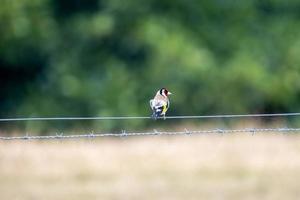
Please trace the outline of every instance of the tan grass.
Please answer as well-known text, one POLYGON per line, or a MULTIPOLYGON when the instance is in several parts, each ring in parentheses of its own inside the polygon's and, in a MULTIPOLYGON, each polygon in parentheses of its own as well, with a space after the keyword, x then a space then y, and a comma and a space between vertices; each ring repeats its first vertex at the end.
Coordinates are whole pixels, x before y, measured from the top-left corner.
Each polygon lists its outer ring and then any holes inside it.
POLYGON ((91 141, 56 141, 36 142, 32 141, 12 142, 0 142, 0 193, 3 200, 31 199, 46 200, 54 199, 61 200, 72 199, 76 200, 83 199, 152 199, 211 199, 215 200, 224 199, 297 199, 300 195, 298 184, 300 177, 300 135, 259 134, 254 136, 241 134, 237 135, 213 136, 215 135, 196 136, 164 137, 159 136, 122 139, 98 139, 91 141))

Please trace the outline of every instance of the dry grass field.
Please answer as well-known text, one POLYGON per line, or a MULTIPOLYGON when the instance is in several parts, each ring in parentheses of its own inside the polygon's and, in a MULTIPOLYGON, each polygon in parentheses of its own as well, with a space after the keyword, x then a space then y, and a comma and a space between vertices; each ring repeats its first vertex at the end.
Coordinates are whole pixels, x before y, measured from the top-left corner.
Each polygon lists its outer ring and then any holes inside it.
POLYGON ((299 199, 300 193, 299 187, 300 173, 300 136, 296 135, 266 134, 258 134, 253 136, 245 134, 219 136, 215 135, 166 137, 159 136, 121 139, 105 139, 70 141, 12 141, 0 142, 0 192, 2 200, 79 200, 83 199, 144 200, 208 199, 218 200, 227 199, 265 199, 269 200, 284 199, 299 199))

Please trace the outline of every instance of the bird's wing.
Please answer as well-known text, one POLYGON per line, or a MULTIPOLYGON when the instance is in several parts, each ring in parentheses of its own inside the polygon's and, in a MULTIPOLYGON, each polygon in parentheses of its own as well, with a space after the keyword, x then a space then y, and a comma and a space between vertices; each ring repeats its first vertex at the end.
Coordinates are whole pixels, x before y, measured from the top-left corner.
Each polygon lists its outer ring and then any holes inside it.
POLYGON ((152 98, 149 102, 150 104, 151 109, 153 106, 153 99, 152 98))
POLYGON ((164 106, 166 106, 168 103, 162 100, 161 100, 154 99, 150 100, 150 105, 152 109, 154 108, 158 108, 164 106))

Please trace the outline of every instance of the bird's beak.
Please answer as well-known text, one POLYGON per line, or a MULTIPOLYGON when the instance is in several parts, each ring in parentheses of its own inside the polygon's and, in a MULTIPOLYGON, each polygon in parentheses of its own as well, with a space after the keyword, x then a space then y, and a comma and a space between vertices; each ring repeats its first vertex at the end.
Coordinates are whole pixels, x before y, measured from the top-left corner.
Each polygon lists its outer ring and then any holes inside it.
POLYGON ((168 92, 168 95, 172 95, 172 93, 170 92, 168 92))

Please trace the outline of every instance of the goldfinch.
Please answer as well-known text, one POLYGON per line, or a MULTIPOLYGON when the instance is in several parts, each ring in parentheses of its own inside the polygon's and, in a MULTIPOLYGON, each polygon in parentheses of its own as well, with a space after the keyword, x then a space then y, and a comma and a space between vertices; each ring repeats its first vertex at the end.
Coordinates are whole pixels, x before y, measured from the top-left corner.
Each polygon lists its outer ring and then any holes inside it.
POLYGON ((150 100, 150 106, 153 112, 152 116, 155 120, 156 119, 160 117, 163 117, 165 120, 165 116, 170 104, 168 96, 172 94, 173 93, 169 92, 166 88, 160 88, 162 89, 158 90, 154 98, 150 100))

